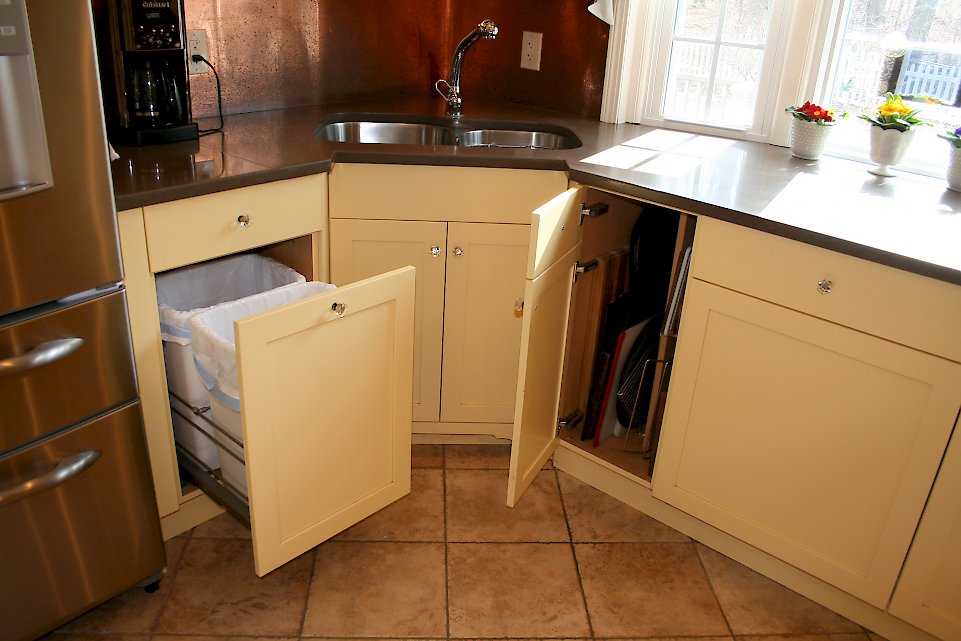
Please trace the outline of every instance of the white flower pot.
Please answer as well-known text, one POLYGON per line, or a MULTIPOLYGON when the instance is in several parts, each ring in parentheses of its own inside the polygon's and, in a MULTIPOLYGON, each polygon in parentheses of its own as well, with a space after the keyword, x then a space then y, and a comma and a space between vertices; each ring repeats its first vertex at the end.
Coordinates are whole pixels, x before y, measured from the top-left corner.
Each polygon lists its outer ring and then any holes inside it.
POLYGON ((791 154, 795 157, 810 160, 817 160, 823 152, 832 125, 819 125, 815 122, 793 118, 791 132, 791 154))
POLYGON ((961 148, 957 147, 952 144, 950 147, 950 152, 946 177, 948 185, 948 189, 955 191, 961 192, 961 148))
POLYGON ((888 177, 896 175, 889 167, 898 164, 902 159, 915 133, 914 128, 903 132, 896 129, 883 129, 877 126, 870 126, 870 149, 869 156, 871 161, 877 163, 879 167, 868 169, 869 172, 879 176, 888 177))

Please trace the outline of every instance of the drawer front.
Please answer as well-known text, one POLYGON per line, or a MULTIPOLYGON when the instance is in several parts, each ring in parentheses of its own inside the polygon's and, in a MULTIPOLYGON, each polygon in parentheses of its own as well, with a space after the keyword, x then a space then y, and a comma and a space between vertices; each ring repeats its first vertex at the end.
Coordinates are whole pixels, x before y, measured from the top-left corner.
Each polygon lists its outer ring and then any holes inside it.
POLYGON ((319 174, 311 176, 253 186, 145 207, 144 216, 151 272, 158 272, 319 231, 326 227, 327 175, 319 174))
POLYGON ((0 452, 71 424, 137 396, 124 293, 118 292, 12 325, 0 330, 0 423, 0 452))
POLYGON ((961 334, 956 329, 961 314, 961 287, 850 256, 701 216, 698 222, 691 276, 709 282, 956 361, 961 362, 961 334))
POLYGON ((530 224, 531 212, 567 189, 567 178, 565 172, 555 171, 491 168, 353 164, 336 164, 331 173, 330 218, 345 218, 507 223, 530 224))

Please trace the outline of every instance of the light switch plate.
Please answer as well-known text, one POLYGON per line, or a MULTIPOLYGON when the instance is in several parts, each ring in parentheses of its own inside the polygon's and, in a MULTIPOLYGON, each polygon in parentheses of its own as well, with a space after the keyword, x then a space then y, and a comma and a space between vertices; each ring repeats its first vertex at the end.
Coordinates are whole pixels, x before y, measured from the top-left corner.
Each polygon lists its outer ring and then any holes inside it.
POLYGON ((187 46, 188 72, 190 75, 203 74, 210 72, 208 65, 203 62, 193 62, 191 58, 195 54, 199 54, 209 61, 209 56, 206 30, 187 30, 187 46))
POLYGON ((540 67, 542 42, 543 33, 523 31, 522 40, 522 51, 520 67, 524 69, 539 71, 540 67))

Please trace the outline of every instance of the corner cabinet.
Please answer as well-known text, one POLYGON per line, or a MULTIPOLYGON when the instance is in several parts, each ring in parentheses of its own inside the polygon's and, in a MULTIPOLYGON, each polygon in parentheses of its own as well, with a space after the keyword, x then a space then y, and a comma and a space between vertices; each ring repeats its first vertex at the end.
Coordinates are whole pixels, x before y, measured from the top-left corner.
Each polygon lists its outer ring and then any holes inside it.
MULTIPOLYGON (((249 509, 257 575, 266 573, 410 492, 410 413, 414 295, 414 268, 406 267, 235 321, 249 509)), ((191 504, 208 505, 207 498, 181 481, 171 427, 153 273, 240 251, 258 250, 297 266, 311 278, 325 275, 326 175, 319 175, 228 191, 119 213, 121 241, 148 442, 158 503, 167 538, 210 517, 213 508, 192 509, 191 504)))
POLYGON ((514 413, 526 264, 531 234, 530 211, 566 188, 567 180, 563 172, 487 168, 338 164, 331 170, 330 247, 331 278, 336 283, 348 283, 408 264, 417 267, 413 412, 413 432, 429 434, 485 434, 508 438, 514 413))
POLYGON ((888 604, 961 405, 961 348, 951 310, 961 310, 957 287, 711 219, 699 224, 653 486, 653 496, 883 610, 888 604))

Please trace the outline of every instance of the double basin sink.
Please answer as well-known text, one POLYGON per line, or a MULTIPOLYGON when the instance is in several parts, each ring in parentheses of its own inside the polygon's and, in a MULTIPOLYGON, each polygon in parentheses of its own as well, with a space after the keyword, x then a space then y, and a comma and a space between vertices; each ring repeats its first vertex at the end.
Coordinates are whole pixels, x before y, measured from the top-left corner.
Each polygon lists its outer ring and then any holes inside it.
POLYGON ((467 120, 394 114, 355 113, 351 114, 337 114, 322 121, 315 130, 314 135, 322 140, 337 142, 359 143, 420 145, 452 145, 466 147, 479 147, 552 150, 557 149, 575 149, 583 145, 573 132, 563 127, 539 123, 483 120, 467 120))

